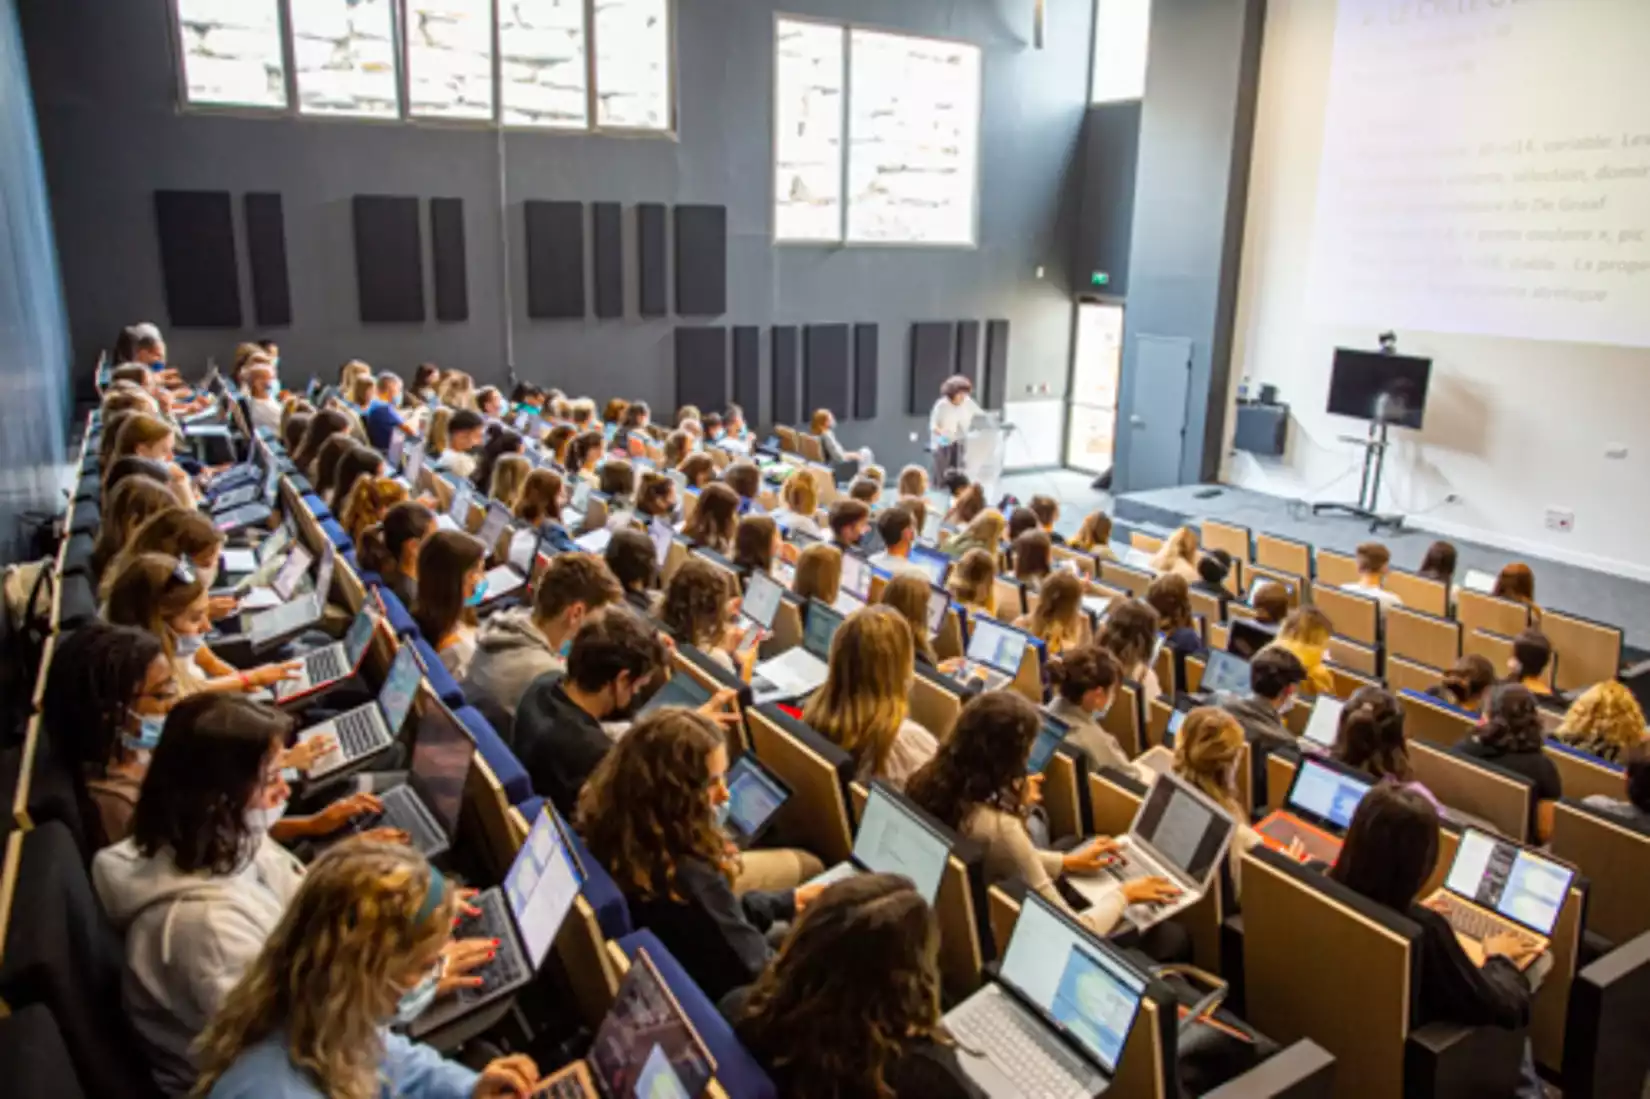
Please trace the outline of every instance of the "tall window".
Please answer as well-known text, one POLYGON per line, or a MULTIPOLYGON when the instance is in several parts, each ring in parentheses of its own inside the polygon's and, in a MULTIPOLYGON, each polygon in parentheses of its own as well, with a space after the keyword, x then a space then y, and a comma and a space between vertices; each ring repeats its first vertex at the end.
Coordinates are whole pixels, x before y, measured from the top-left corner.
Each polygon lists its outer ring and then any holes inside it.
POLYGON ((299 111, 306 114, 393 118, 401 116, 393 0, 290 0, 299 111))
POLYGON ((594 34, 596 49, 596 125, 601 128, 664 130, 671 126, 670 5, 664 0, 594 0, 594 34))
POLYGON ((1100 103, 1143 98, 1148 52, 1151 0, 1097 0, 1094 43, 1094 61, 1091 102, 1100 103))
POLYGON ((965 43, 791 19, 776 22, 774 239, 784 242, 832 242, 969 246, 975 242, 978 174, 981 73, 981 50, 965 43))
POLYGON ((408 74, 408 106, 410 114, 446 118, 491 120, 494 116, 493 87, 492 0, 406 0, 406 54, 408 74))
POLYGON ((288 103, 278 0, 178 0, 178 25, 186 102, 197 105, 285 108, 288 103))
POLYGON ((501 119, 505 124, 583 129, 588 123, 589 80, 584 27, 586 0, 499 0, 499 30, 502 103, 501 119))

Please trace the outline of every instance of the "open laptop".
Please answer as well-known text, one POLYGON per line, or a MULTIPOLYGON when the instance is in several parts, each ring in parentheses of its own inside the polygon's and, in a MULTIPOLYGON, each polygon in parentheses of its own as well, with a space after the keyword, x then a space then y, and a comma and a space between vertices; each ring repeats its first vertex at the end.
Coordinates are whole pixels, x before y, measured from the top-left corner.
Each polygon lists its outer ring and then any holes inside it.
POLYGON ((427 858, 436 858, 449 850, 457 828, 465 789, 476 748, 474 739, 452 712, 427 691, 415 700, 417 722, 408 780, 381 793, 382 814, 356 822, 356 828, 385 827, 398 828, 407 834, 411 845, 427 858))
POLYGON ((1042 774, 1055 752, 1068 734, 1070 726, 1047 712, 1040 712, 1041 725, 1032 745, 1028 758, 1027 770, 1028 774, 1042 774))
POLYGON ((404 461, 403 468, 403 475, 411 492, 417 492, 426 457, 426 444, 423 439, 414 439, 405 444, 403 452, 404 461))
POLYGON ((299 581, 306 576, 314 558, 308 548, 300 544, 292 547, 267 587, 252 586, 242 595, 239 606, 241 611, 252 611, 268 609, 289 602, 296 592, 299 581))
POLYGON ((1213 883, 1235 827, 1232 817, 1205 795, 1172 773, 1159 773, 1149 789, 1126 835, 1117 838, 1119 858, 1094 877, 1071 877, 1064 880, 1093 904, 1105 893, 1137 878, 1165 877, 1179 889, 1179 896, 1161 903, 1128 904, 1123 915, 1139 930, 1149 928, 1197 902, 1213 883))
POLYGON ((802 643, 773 658, 754 665, 751 683, 754 703, 758 705, 808 694, 825 683, 827 677, 831 642, 844 617, 839 611, 817 600, 811 600, 807 609, 802 643))
POLYGON ((393 744, 410 711, 423 675, 411 643, 401 646, 390 666, 376 699, 298 733, 300 743, 328 733, 335 737, 336 745, 313 763, 308 772, 310 779, 321 778, 376 756, 393 744))
MULTIPOLYGON (((261 486, 253 486, 253 497, 245 502, 234 506, 214 510, 211 519, 214 528, 220 532, 226 533, 257 524, 265 523, 273 513, 278 502, 280 469, 271 459, 265 472, 261 486)), ((241 488, 237 493, 249 491, 241 488)))
POLYGON ((920 544, 912 545, 907 560, 909 565, 916 566, 924 571, 930 584, 943 587, 953 564, 952 558, 937 549, 920 544))
POLYGON ((737 653, 742 656, 758 643, 764 635, 771 634, 780 606, 783 601, 785 589, 769 575, 759 572, 752 572, 740 605, 740 623, 746 630, 737 653))
POLYGON ((295 540, 291 522, 283 522, 277 529, 264 538, 253 548, 224 548, 220 553, 220 576, 240 576, 245 577, 235 585, 241 594, 252 589, 264 576, 265 571, 276 567, 276 561, 284 562, 283 555, 295 540))
POLYGON ((951 605, 949 592, 942 586, 932 586, 926 610, 926 624, 930 637, 936 637, 944 625, 947 612, 951 605))
POLYGON ((1153 571, 1152 567, 1153 553, 1131 545, 1122 547, 1116 554, 1120 563, 1133 568, 1149 572, 1153 571))
POLYGON ((1317 757, 1307 756, 1300 761, 1281 808, 1266 817, 1255 827, 1264 844, 1282 853, 1298 840, 1309 858, 1332 864, 1340 853, 1343 838, 1358 804, 1373 785, 1369 778, 1317 757))
MULTIPOLYGON (((1476 963, 1483 963, 1482 941, 1495 934, 1512 933, 1537 946, 1541 952, 1549 949, 1551 936, 1576 873, 1574 869, 1517 844, 1470 827, 1463 831, 1443 886, 1421 903, 1447 918, 1465 950, 1476 963)), ((1539 955, 1531 954, 1520 968, 1526 967, 1539 955)))
POLYGON ((1314 702, 1312 711, 1301 738, 1308 743, 1304 747, 1326 750, 1333 748, 1337 739, 1340 716, 1345 705, 1344 701, 1327 695, 1319 695, 1314 702))
POLYGON ((475 494, 473 489, 465 480, 455 478, 450 483, 453 489, 447 510, 436 517, 438 528, 447 531, 468 532, 468 522, 472 501, 475 494))
POLYGON ((1464 589, 1488 595, 1493 594, 1496 580, 1495 576, 1485 571, 1470 568, 1465 571, 1459 586, 1464 589))
POLYGON ((863 604, 869 601, 872 576, 874 570, 867 560, 855 553, 843 552, 841 561, 840 590, 849 594, 863 604))
POLYGON ((408 1028, 415 1038, 450 1023, 529 984, 540 970, 583 884, 584 875, 553 810, 546 806, 536 819, 500 885, 485 890, 470 900, 478 915, 461 917, 454 937, 494 939, 500 944, 495 956, 472 974, 482 979, 480 987, 465 987, 437 1001, 408 1028))
POLYGON ((369 608, 364 607, 356 615, 342 640, 303 653, 298 677, 281 681, 274 686, 276 702, 288 702, 298 697, 336 684, 357 674, 369 649, 378 620, 369 608))
POLYGON ((260 498, 269 471, 275 468, 275 463, 263 441, 255 437, 251 443, 248 462, 220 474, 209 487, 210 505, 214 513, 225 511, 254 502, 260 498))
POLYGON ((261 652, 291 639, 302 631, 319 622, 324 615, 329 597, 336 553, 331 543, 324 545, 320 564, 317 569, 314 590, 283 605, 255 615, 246 630, 254 653, 261 652))
POLYGON ((952 678, 965 683, 979 683, 982 690, 995 690, 1005 688, 1017 678, 1030 639, 1028 635, 989 617, 978 615, 973 618, 964 662, 952 678))
POLYGON ((984 986, 944 1016, 945 1025, 957 1041, 957 1061, 968 1078, 991 1099, 1037 1096, 1041 1099, 1080 1099, 1105 1093, 1113 1080, 1146 991, 1147 977, 1133 968, 1104 940, 1089 933, 1035 893, 1027 893, 1000 965, 984 986))
POLYGON ((695 710, 712 698, 712 692, 692 676, 677 670, 651 695, 638 711, 638 716, 665 706, 680 706, 695 710))
POLYGON ((790 787, 749 753, 741 755, 729 765, 724 778, 730 799, 719 808, 719 821, 734 843, 742 850, 750 848, 759 840, 792 793, 790 787))
POLYGON ((392 429, 386 452, 387 463, 393 473, 400 471, 408 437, 404 431, 392 429))
POLYGON ((1210 650, 1199 687, 1195 695, 1213 700, 1225 696, 1238 696, 1250 694, 1251 687, 1249 662, 1236 655, 1222 650, 1210 650))
POLYGON ((1229 625, 1229 634, 1226 648, 1228 652, 1246 660, 1250 659, 1263 648, 1276 640, 1276 632, 1258 623, 1239 617, 1233 617, 1229 625))
POLYGON ((554 1073, 532 1095, 552 1099, 696 1099, 704 1093, 715 1070, 715 1061, 644 949, 639 949, 608 1013, 599 1026, 587 1057, 554 1073))
POLYGON ((833 866, 806 884, 831 884, 863 872, 899 874, 910 880, 920 895, 932 906, 937 897, 951 848, 951 842, 925 818, 877 780, 872 783, 849 860, 833 866))
POLYGON ((575 474, 571 476, 574 482, 569 504, 561 510, 561 522, 570 529, 578 529, 584 521, 592 488, 589 482, 575 474))
POLYGON ((476 537, 481 541, 490 557, 505 531, 513 523, 514 516, 507 506, 497 500, 489 500, 485 517, 476 537))

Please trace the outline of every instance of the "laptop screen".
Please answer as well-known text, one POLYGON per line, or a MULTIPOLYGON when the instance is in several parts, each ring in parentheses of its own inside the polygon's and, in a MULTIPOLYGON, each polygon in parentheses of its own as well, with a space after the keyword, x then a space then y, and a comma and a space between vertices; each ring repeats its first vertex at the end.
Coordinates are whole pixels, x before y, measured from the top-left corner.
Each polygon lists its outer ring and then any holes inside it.
POLYGON ((433 696, 425 694, 418 705, 418 722, 411 760, 411 784, 420 795, 447 836, 455 835, 475 746, 473 739, 453 714, 433 696))
POLYGON ((675 532, 669 522, 659 518, 654 518, 649 525, 648 533, 653 543, 658 566, 663 569, 668 559, 675 532))
POLYGON ((872 785, 853 848, 854 858, 869 871, 899 874, 909 879, 930 905, 935 902, 950 849, 950 843, 909 809, 879 786, 872 785))
POLYGON ((490 554, 513 518, 509 508, 497 501, 491 501, 488 505, 487 515, 477 536, 490 554))
POLYGON ((1092 1057, 1108 1076, 1114 1075, 1144 994, 1146 979, 1124 963, 1106 945, 1086 935, 1055 913, 1041 897, 1028 893, 1011 936, 1000 968, 1000 978, 1037 1007, 1092 1057))
POLYGON ((323 546, 321 560, 315 578, 315 592, 324 608, 326 603, 330 596, 331 582, 335 566, 336 550, 330 542, 323 546))
POLYGON ((421 439, 407 445, 404 454, 405 460, 403 472, 408 482, 416 489, 421 475, 426 453, 425 445, 421 439))
POLYGON ((552 811, 547 807, 540 812, 505 876, 503 890, 513 915, 531 966, 536 971, 543 963, 582 885, 582 874, 552 811))
POLYGON ((423 676, 411 642, 402 644, 386 675, 378 696, 378 701, 391 734, 395 735, 404 723, 423 676))
POLYGON ((872 570, 868 562, 854 554, 845 552, 842 557, 840 587, 864 602, 868 599, 872 570))
POLYGON ((1167 742, 1172 744, 1173 737, 1177 734, 1185 720, 1187 711, 1177 708, 1170 713, 1167 725, 1167 742))
POLYGON ((354 618, 343 640, 343 646, 347 662, 352 669, 359 665, 372 639, 376 621, 373 615, 364 608, 354 618))
POLYGON ((1027 771, 1034 774, 1042 773, 1058 747, 1064 740, 1068 730, 1063 723, 1049 715, 1043 714, 1039 731, 1034 740, 1028 758, 1027 771))
POLYGON ((467 528, 473 491, 468 484, 459 481, 455 485, 448 512, 449 517, 462 528, 467 528))
POLYGON ((949 594, 943 587, 934 586, 931 591, 927 608, 927 625, 930 635, 937 635, 944 624, 945 616, 950 604, 949 594))
POLYGON ((402 458, 406 442, 406 436, 404 432, 397 430, 392 430, 387 449, 387 459, 390 466, 398 471, 402 463, 402 458))
POLYGON ((1250 670, 1248 662, 1233 654, 1214 649, 1208 655, 1208 659, 1199 690, 1206 694, 1248 694, 1250 687, 1250 670))
POLYGON ((512 535, 507 558, 509 564, 518 572, 524 576, 531 576, 534 559, 539 543, 539 533, 530 527, 518 530, 512 535))
POLYGON ((611 540, 613 535, 612 531, 604 527, 584 534, 574 540, 575 544, 581 551, 602 556, 611 540))
POLYGON ((931 585, 940 585, 944 583, 952 563, 950 557, 938 550, 915 544, 910 550, 908 560, 910 564, 923 568, 931 585))
POLYGON ((1028 641, 1027 635, 988 618, 975 617, 966 655, 969 661, 985 664, 1005 674, 1014 675, 1018 673, 1028 641))
POLYGON ((1150 789, 1129 831, 1168 863, 1194 881, 1205 884, 1215 867, 1233 827, 1232 819, 1194 792, 1190 787, 1171 775, 1159 774, 1150 789))
POLYGON ((279 528, 258 544, 255 552, 258 563, 262 566, 284 551, 291 544, 293 536, 291 526, 287 523, 283 523, 279 528))
POLYGON ((1325 695, 1320 695, 1315 702, 1303 735, 1309 741, 1323 747, 1333 747, 1337 738, 1340 715, 1345 706, 1341 700, 1325 695))
POLYGON ((660 1085, 676 1085, 683 1096, 700 1096, 709 1082, 716 1065, 644 949, 638 951, 613 1004, 598 1029, 587 1060, 603 1095, 611 1099, 668 1096, 674 1093, 659 1090, 660 1085), (664 1077, 656 1070, 662 1059, 675 1078, 664 1077))
POLYGON ((1275 633, 1256 623, 1245 619, 1234 617, 1231 623, 1227 646, 1227 651, 1245 660, 1251 659, 1256 653, 1276 639, 1275 633))
POLYGON ((297 544, 290 552, 271 582, 271 588, 284 602, 290 599, 299 579, 306 574, 314 559, 308 548, 297 544))
POLYGON ((845 617, 834 608, 813 599, 807 610, 803 646, 808 651, 823 660, 828 661, 832 639, 845 617))
POLYGON ((752 572, 741 606, 742 614, 766 630, 771 630, 783 597, 784 588, 766 574, 759 572, 752 572))
POLYGON ((309 594, 259 614, 253 620, 250 636, 253 647, 257 649, 273 640, 304 628, 310 623, 320 618, 323 610, 319 596, 309 594))
POLYGON ((737 758, 727 770, 725 778, 730 800, 722 807, 724 815, 723 824, 736 838, 749 839, 757 834, 790 797, 789 789, 749 754, 737 758))
POLYGON ((646 713, 664 706, 682 706, 695 709, 710 700, 712 693, 691 676, 679 671, 674 674, 649 698, 639 712, 646 713))
POLYGON ((1497 839, 1470 827, 1464 831, 1444 885, 1448 890, 1492 910, 1544 936, 1550 936, 1575 873, 1572 869, 1510 842, 1497 839))
POLYGON ((1492 594, 1494 589, 1495 577, 1487 572, 1475 569, 1467 569, 1463 577, 1460 586, 1465 589, 1485 594, 1492 594))
POLYGON ((1371 782, 1338 771, 1310 757, 1303 757, 1286 798, 1287 806, 1303 811, 1320 820, 1327 821, 1344 831, 1348 828, 1356 808, 1371 787, 1371 782))

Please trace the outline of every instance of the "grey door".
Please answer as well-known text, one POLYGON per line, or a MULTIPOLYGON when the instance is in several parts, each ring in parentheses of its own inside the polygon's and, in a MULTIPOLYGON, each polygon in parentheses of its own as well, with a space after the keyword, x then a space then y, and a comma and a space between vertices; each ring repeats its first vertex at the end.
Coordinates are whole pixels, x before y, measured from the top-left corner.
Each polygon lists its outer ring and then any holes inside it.
POLYGON ((1127 489, 1137 491, 1179 485, 1182 480, 1180 473, 1185 440, 1192 345, 1190 339, 1142 334, 1136 337, 1135 375, 1126 431, 1130 432, 1127 489))

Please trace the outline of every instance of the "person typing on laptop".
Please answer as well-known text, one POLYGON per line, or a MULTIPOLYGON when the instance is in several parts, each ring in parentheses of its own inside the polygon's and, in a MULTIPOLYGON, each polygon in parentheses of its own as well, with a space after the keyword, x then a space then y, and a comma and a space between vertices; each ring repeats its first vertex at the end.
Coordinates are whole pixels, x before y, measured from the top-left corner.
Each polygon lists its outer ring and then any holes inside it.
POLYGON ((358 560, 363 571, 378 573, 387 587, 409 609, 416 601, 419 554, 425 541, 437 528, 436 516, 428 507, 416 501, 408 501, 391 507, 381 522, 366 529, 358 541, 358 560))
POLYGON ((1138 599, 1112 604, 1102 626, 1098 643, 1117 659, 1126 680, 1139 684, 1142 691, 1144 711, 1150 713, 1152 702, 1162 696, 1162 689, 1151 663, 1153 651, 1156 642, 1158 616, 1153 608, 1138 599))
POLYGON ((1194 708, 1187 714, 1176 737, 1174 751, 1173 772, 1231 814, 1236 826, 1227 853, 1234 889, 1241 890, 1240 870, 1243 853, 1261 841, 1259 835, 1250 824, 1250 807, 1241 804, 1238 795, 1236 772, 1245 740, 1243 730, 1235 717, 1213 705, 1194 708))
POLYGON ((460 531, 437 531, 428 537, 419 552, 417 571, 418 583, 417 597, 410 610, 423 636, 437 652, 444 666, 456 678, 463 677, 474 654, 476 642, 476 608, 485 598, 486 547, 475 537, 460 531))
POLYGON ((870 564, 894 577, 907 573, 915 574, 927 582, 930 575, 927 569, 911 562, 911 548, 915 544, 919 531, 910 511, 902 506, 897 505, 884 509, 876 518, 875 524, 884 548, 870 559, 870 564))
POLYGON ((1297 703, 1299 686, 1306 678, 1305 667, 1292 652, 1277 646, 1266 646, 1249 663, 1250 692, 1246 697, 1221 699, 1217 704, 1237 719, 1247 737, 1270 745, 1295 743, 1296 738, 1283 721, 1283 716, 1297 703))
POLYGON ((703 558, 690 555, 675 572, 665 590, 658 612, 659 620, 679 644, 697 648, 724 670, 749 683, 757 654, 756 644, 745 644, 752 627, 737 621, 741 598, 732 578, 725 569, 703 558))

